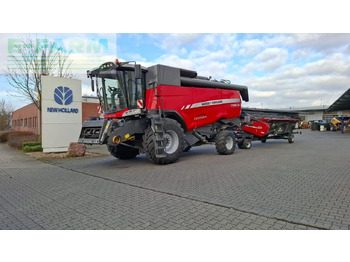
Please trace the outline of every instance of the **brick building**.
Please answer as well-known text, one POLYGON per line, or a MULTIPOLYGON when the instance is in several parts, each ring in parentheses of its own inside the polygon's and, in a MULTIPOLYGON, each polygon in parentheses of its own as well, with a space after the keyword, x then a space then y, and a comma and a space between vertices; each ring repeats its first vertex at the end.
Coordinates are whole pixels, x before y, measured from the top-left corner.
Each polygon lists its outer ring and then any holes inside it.
POLYGON ((39 135, 40 132, 40 126, 41 128, 40 119, 40 112, 34 103, 25 106, 17 110, 12 113, 12 130, 21 131, 29 131, 39 135))
MULTIPOLYGON (((34 103, 25 106, 17 110, 12 113, 12 130, 19 131, 29 131, 38 134, 40 133, 41 123, 41 119, 40 112, 37 108, 34 103)), ((82 122, 89 120, 93 118, 100 118, 97 110, 99 103, 98 98, 94 97, 82 96, 82 122)))

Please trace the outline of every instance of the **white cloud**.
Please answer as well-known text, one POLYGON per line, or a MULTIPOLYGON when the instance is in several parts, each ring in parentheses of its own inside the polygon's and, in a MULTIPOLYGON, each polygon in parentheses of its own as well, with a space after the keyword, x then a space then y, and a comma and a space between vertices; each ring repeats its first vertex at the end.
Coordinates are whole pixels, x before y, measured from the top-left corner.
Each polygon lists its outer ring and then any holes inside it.
POLYGON ((151 38, 155 39, 155 44, 159 46, 163 49, 168 51, 175 50, 194 41, 203 36, 202 34, 181 33, 172 33, 170 34, 149 34, 151 38))
POLYGON ((250 93, 256 97, 270 97, 276 95, 276 91, 270 91, 256 92, 257 91, 250 93))
POLYGON ((239 55, 244 56, 252 56, 257 54, 261 49, 264 45, 264 43, 262 40, 258 39, 249 39, 241 42, 239 51, 238 52, 239 55))
POLYGON ((165 54, 167 55, 163 55, 155 60, 153 64, 162 64, 171 66, 178 67, 186 69, 190 69, 195 67, 194 63, 191 60, 187 59, 180 58, 179 56, 175 55, 169 55, 165 54))
POLYGON ((350 34, 294 34, 293 37, 293 45, 294 45, 298 48, 311 48, 317 51, 328 53, 334 50, 350 43, 350 34))
POLYGON ((272 71, 283 65, 287 60, 288 56, 288 50, 280 48, 268 48, 266 49, 265 49, 253 58, 253 61, 249 63, 242 69, 242 73, 249 73, 253 71, 272 71))

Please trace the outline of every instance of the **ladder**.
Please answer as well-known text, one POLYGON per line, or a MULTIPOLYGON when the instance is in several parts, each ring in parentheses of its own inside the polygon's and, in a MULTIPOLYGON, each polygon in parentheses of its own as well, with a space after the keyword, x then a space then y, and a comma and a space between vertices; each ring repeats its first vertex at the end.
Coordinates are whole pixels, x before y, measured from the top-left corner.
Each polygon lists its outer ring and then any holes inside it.
POLYGON ((166 157, 165 146, 165 139, 164 134, 163 123, 161 115, 157 114, 158 115, 152 115, 151 120, 151 127, 154 133, 155 155, 158 158, 162 158, 166 157))

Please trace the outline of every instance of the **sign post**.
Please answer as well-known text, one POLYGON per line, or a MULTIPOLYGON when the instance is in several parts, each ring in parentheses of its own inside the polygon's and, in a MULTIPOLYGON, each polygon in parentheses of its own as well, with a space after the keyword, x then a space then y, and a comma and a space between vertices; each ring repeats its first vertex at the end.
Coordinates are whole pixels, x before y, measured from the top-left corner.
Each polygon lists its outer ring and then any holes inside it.
POLYGON ((66 152, 70 142, 77 142, 79 137, 82 125, 82 95, 81 91, 82 89, 80 80, 56 77, 42 76, 42 142, 43 152, 47 153, 50 152, 66 152))

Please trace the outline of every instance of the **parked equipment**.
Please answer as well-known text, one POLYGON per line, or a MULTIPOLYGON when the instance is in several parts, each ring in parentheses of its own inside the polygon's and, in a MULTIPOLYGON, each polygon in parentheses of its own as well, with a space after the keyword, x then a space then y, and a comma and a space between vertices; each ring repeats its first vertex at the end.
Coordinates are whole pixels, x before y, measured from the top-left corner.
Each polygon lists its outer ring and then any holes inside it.
POLYGON ((86 73, 91 80, 92 91, 95 87, 104 113, 103 120, 84 122, 80 136, 79 142, 87 144, 106 144, 110 153, 118 159, 134 159, 138 154, 143 153, 153 162, 157 164, 168 164, 177 161, 181 156, 183 151, 187 151, 193 146, 197 146, 209 143, 215 143, 217 152, 226 155, 231 154, 235 151, 236 140, 234 131, 239 127, 239 117, 241 113, 241 98, 245 101, 249 100, 247 87, 233 84, 226 80, 218 81, 206 77, 198 76, 196 71, 183 69, 161 65, 157 65, 145 68, 133 62, 119 62, 117 59, 115 63, 111 62, 105 63, 98 68, 86 73))
POLYGON ((287 139, 289 143, 294 143, 294 134, 300 133, 302 132, 294 132, 295 127, 298 120, 296 119, 252 119, 247 123, 243 123, 241 128, 236 131, 236 135, 238 147, 242 149, 251 149, 251 142, 258 140, 264 143, 269 139, 287 139))

